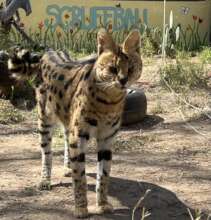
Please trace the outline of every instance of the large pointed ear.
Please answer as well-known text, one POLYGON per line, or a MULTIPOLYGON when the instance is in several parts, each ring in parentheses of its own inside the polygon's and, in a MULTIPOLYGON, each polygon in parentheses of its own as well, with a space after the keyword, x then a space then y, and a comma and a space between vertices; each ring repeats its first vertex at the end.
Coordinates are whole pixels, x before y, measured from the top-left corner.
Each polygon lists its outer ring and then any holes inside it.
POLYGON ((104 29, 100 29, 98 32, 97 37, 97 43, 98 57, 103 51, 108 50, 115 51, 116 47, 116 46, 113 40, 111 35, 104 29))
POLYGON ((140 53, 140 45, 141 39, 139 30, 134 30, 129 33, 129 34, 126 38, 123 44, 123 51, 128 54, 136 52, 140 53))

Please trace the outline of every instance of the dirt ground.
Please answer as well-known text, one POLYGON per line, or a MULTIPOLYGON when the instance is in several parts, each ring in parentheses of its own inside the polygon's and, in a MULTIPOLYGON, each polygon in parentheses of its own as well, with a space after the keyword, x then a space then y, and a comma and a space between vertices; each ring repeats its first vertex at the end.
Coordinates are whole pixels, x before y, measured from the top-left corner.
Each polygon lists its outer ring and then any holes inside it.
MULTIPOLYGON (((210 119, 189 107, 180 106, 171 93, 163 90, 158 84, 156 68, 160 62, 155 60, 150 63, 145 63, 145 68, 141 82, 135 87, 144 87, 148 101, 148 116, 141 123, 123 128, 117 136, 114 146, 114 153, 109 194, 109 198, 115 209, 113 214, 103 215, 91 215, 89 219, 110 220, 127 220, 132 219, 132 212, 139 199, 143 197, 147 189, 151 190, 143 199, 135 213, 135 220, 140 220, 144 208, 145 214, 150 213, 146 220, 191 220, 188 209, 196 216, 199 214, 197 210, 201 210, 201 219, 209 219, 208 215, 211 214, 211 140, 210 136, 211 126, 210 119)), ((52 181, 53 186, 51 191, 39 191, 36 187, 40 179, 40 155, 36 120, 32 113, 24 113, 26 120, 15 124, 0 124, 0 220, 58 220, 75 219, 72 214, 73 201, 71 179, 63 176, 63 156, 62 137, 58 131, 55 139, 52 181)), ((94 207, 95 203, 95 190, 96 156, 93 143, 90 143, 90 147, 87 157, 87 169, 89 206, 94 207)), ((209 105, 209 91, 200 90, 190 92, 189 101, 199 107, 209 105)))

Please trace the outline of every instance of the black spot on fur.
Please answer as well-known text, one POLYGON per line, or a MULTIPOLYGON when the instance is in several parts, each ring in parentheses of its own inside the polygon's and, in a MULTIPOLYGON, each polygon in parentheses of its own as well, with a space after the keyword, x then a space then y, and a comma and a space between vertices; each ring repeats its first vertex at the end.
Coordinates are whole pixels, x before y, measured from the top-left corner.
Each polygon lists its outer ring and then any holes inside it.
POLYGON ((57 89, 58 88, 54 87, 54 92, 53 90, 54 94, 57 94, 57 89))
POLYGON ((121 118, 117 118, 117 119, 112 125, 112 127, 114 127, 119 123, 120 119, 121 118))
POLYGON ((62 99, 63 98, 63 94, 61 90, 59 92, 59 98, 62 99))
POLYGON ((85 80, 87 80, 89 77, 91 73, 92 69, 90 70, 85 74, 84 79, 85 80))
POLYGON ((69 80, 65 83, 64 88, 66 91, 70 85, 72 81, 70 80, 69 80))
POLYGON ((39 90, 40 94, 43 94, 47 91, 46 90, 42 88, 39 90))
POLYGON ((58 112, 61 108, 59 104, 57 102, 56 104, 56 109, 58 112))
POLYGON ((45 64, 43 64, 42 68, 45 69, 47 65, 45 64))
POLYGON ((66 106, 64 106, 64 110, 67 114, 69 112, 69 108, 66 106))
POLYGON ((83 79, 83 74, 82 74, 79 80, 80 81, 84 80, 83 79))
POLYGON ((98 123, 96 119, 88 118, 84 119, 86 120, 86 122, 92 126, 97 126, 98 123))
POLYGON ((71 158, 70 157, 71 162, 85 162, 85 154, 83 153, 79 154, 78 156, 71 158))
POLYGON ((63 65, 62 67, 67 70, 70 70, 74 67, 72 65, 66 64, 67 65, 63 65))
POLYGON ((79 133, 78 137, 79 136, 81 138, 86 138, 84 139, 89 140, 90 136, 89 138, 89 133, 88 132, 84 132, 80 130, 79 133))
POLYGON ((49 97, 49 101, 51 102, 52 101, 52 97, 50 95, 49 97))
POLYGON ((75 122, 75 123, 76 128, 79 124, 77 119, 75 122))
POLYGON ((64 81, 65 77, 62 73, 60 76, 59 74, 58 80, 60 81, 64 81))
POLYGON ((57 73, 55 72, 52 76, 53 79, 56 79, 57 77, 57 73))

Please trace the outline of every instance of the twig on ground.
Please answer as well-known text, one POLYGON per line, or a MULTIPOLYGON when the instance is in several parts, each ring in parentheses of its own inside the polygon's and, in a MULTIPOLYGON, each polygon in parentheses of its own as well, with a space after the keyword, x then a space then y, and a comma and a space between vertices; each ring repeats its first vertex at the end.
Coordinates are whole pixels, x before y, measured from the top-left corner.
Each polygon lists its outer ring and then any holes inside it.
MULTIPOLYGON (((141 197, 138 201, 133 209, 132 214, 132 220, 135 220, 135 214, 136 210, 140 207, 141 203, 144 201, 151 191, 150 189, 146 190, 145 194, 144 195, 144 196, 141 197)), ((147 212, 145 214, 145 208, 142 212, 142 219, 140 220, 145 220, 143 219, 151 214, 147 212)))

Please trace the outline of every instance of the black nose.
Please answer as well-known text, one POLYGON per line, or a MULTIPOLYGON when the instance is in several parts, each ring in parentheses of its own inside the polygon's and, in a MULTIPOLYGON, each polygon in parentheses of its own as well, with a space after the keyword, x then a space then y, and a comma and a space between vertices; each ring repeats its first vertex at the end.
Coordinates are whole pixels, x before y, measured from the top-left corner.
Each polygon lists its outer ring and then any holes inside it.
POLYGON ((119 79, 120 83, 124 86, 127 82, 128 81, 128 77, 123 78, 119 79))

